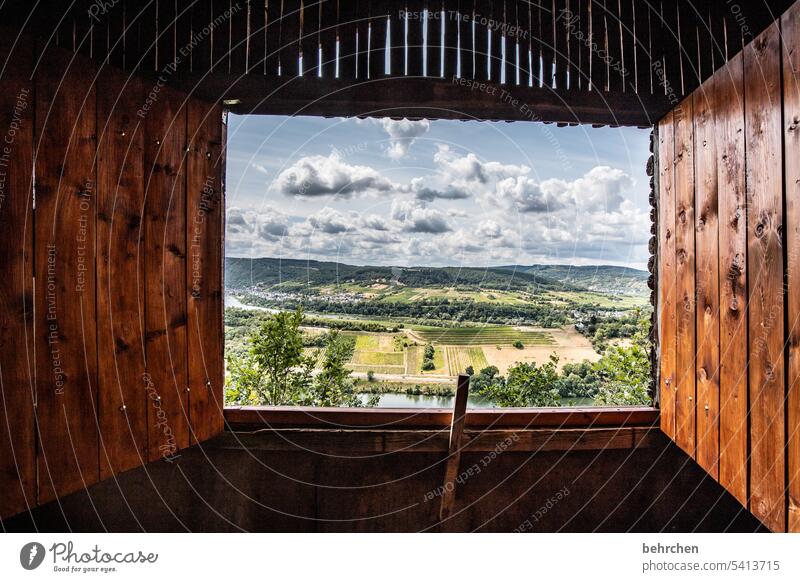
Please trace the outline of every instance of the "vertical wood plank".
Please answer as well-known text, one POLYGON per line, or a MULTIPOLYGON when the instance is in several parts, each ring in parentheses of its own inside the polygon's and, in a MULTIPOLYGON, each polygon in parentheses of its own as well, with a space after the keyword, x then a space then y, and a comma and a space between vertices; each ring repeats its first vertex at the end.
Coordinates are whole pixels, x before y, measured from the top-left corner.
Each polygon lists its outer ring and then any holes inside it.
POLYGON ((250 74, 267 75, 267 26, 269 21, 268 7, 269 3, 268 0, 249 0, 247 7, 248 13, 247 24, 249 36, 247 51, 247 72, 250 74))
POLYGON ((575 23, 575 29, 573 32, 573 37, 579 35, 582 40, 577 43, 577 75, 578 73, 577 86, 579 89, 588 91, 591 85, 591 72, 590 68, 591 56, 591 44, 590 40, 591 34, 591 23, 590 14, 591 0, 572 0, 577 6, 573 12, 573 21, 576 15, 578 19, 575 23))
POLYGON ((0 88, 0 134, 4 144, 0 148, 0 224, 5 225, 3 240, 0 246, 0 265, 4 266, 5 282, 0 288, 0 433, 0 481, 3 493, 0 497, 0 517, 7 517, 30 508, 36 504, 36 436, 34 422, 35 386, 34 382, 33 285, 33 220, 32 207, 34 94, 30 74, 32 66, 31 47, 16 47, 13 51, 3 38, 0 42, 0 62, 4 67, 0 88))
POLYGON ((135 27, 137 39, 137 59, 129 65, 133 68, 138 68, 140 73, 151 74, 156 70, 156 48, 158 41, 158 28, 157 23, 158 19, 157 2, 154 0, 142 6, 131 7, 132 11, 135 12, 133 19, 136 24, 135 27))
POLYGON ((781 121, 780 42, 778 26, 772 25, 744 49, 747 170, 748 235, 750 428, 751 455, 750 472, 750 510, 773 531, 785 530, 784 396, 784 369, 783 346, 784 333, 783 254, 782 242, 783 212, 781 121))
POLYGON ((609 91, 622 92, 624 79, 620 73, 622 65, 621 24, 619 9, 619 0, 604 0, 605 12, 606 40, 606 47, 607 61, 606 68, 608 76, 608 83, 609 91))
POLYGON ((659 253, 658 257, 659 273, 659 313, 658 317, 660 368, 660 429, 670 438, 674 440, 676 435, 675 414, 676 375, 676 303, 677 287, 675 236, 675 193, 673 177, 674 167, 674 126, 673 113, 669 112, 658 125, 658 160, 659 180, 658 185, 659 197, 658 201, 659 221, 659 253))
POLYGON ((695 457, 695 359, 696 355, 695 320, 695 242, 694 238, 695 210, 694 206, 695 184, 693 152, 694 146, 692 99, 685 99, 674 111, 675 139, 675 156, 674 185, 676 192, 676 251, 677 303, 676 330, 677 339, 676 358, 676 443, 691 456, 695 457))
MULTIPOLYGON (((456 75, 459 53, 459 33, 463 42, 464 35, 464 24, 461 20, 461 2, 450 0, 443 2, 445 32, 444 37, 444 77, 451 78, 456 75)), ((394 28, 391 33, 394 35, 394 28)))
POLYGON ((149 459, 170 458, 179 450, 188 446, 188 411, 186 279, 186 194, 185 189, 186 107, 183 95, 165 87, 145 118, 145 254, 147 258, 145 269, 145 321, 147 374, 143 382, 147 405, 149 459))
POLYGON ((540 53, 542 61, 542 79, 544 87, 553 87, 555 80, 555 43, 553 27, 553 1, 545 1, 540 3, 538 10, 540 41, 540 53))
POLYGON ((475 14, 476 24, 475 28, 476 62, 477 78, 484 80, 495 80, 494 75, 498 69, 494 61, 497 55, 490 43, 494 40, 490 38, 489 27, 483 23, 490 19, 494 8, 492 2, 488 0, 476 0, 475 5, 475 14))
POLYGON ((423 31, 423 21, 421 15, 418 17, 412 16, 413 13, 422 10, 420 3, 409 0, 406 5, 408 28, 407 42, 408 58, 407 64, 409 76, 421 76, 423 72, 424 44, 423 31))
POLYGON ((143 101, 144 90, 142 81, 107 67, 101 73, 98 83, 98 156, 97 287, 98 394, 100 426, 100 459, 101 479, 143 464, 147 457, 147 406, 142 391, 142 380, 145 369, 144 338, 144 249, 142 245, 142 196, 144 188, 143 148, 144 138, 141 120, 135 113, 143 101))
MULTIPOLYGON (((230 72, 240 74, 246 74, 250 67, 250 28, 253 9, 251 1, 247 0, 231 1, 228 8, 230 37, 230 72)), ((316 50, 313 62, 316 63, 316 50)))
POLYGON ((469 17, 462 23, 461 36, 461 61, 462 77, 472 79, 477 77, 477 67, 478 59, 476 53, 478 50, 478 40, 479 33, 475 18, 476 15, 475 0, 462 0, 461 9, 464 14, 469 17))
POLYGON ((310 0, 301 3, 301 13, 302 23, 300 45, 301 54, 303 61, 303 76, 317 77, 319 73, 318 65, 319 31, 319 26, 320 22, 319 15, 320 4, 319 0, 310 0))
MULTIPOLYGON (((442 4, 441 0, 430 0, 427 3, 428 11, 427 38, 427 76, 432 77, 440 77, 442 57, 441 52, 442 45, 441 30, 442 23, 441 18, 442 4)), ((375 30, 373 23, 373 31, 375 30)))
POLYGON ((718 177, 720 272, 720 457, 719 479, 721 484, 743 504, 747 506, 747 466, 748 458, 747 441, 748 383, 747 360, 748 333, 747 314, 747 218, 745 192, 745 164, 743 58, 739 53, 717 75, 717 88, 719 96, 715 111, 715 133, 718 177))
POLYGON ((463 430, 465 425, 469 386, 469 377, 465 374, 460 374, 458 378, 451 422, 448 452, 444 475, 444 493, 441 498, 439 517, 441 523, 447 520, 452 513, 454 507, 459 466, 461 455, 463 430))
MULTIPOLYGON (((589 0, 590 42, 590 47, 596 46, 604 51, 606 48, 606 41, 604 20, 605 12, 603 3, 599 0, 589 0)), ((607 77, 605 63, 599 58, 600 50, 590 50, 589 54, 590 58, 589 64, 591 79, 591 90, 602 91, 607 91, 607 77)))
POLYGON ((786 194, 786 218, 788 289, 787 303, 788 341, 787 451, 788 455, 788 518, 787 529, 791 532, 800 532, 800 3, 796 3, 783 16, 781 21, 783 78, 784 157, 786 194))
POLYGON ((717 178, 714 112, 719 101, 713 79, 696 90, 693 96, 694 130, 694 149, 696 173, 696 236, 696 323, 697 345, 696 378, 697 406, 696 417, 697 463, 717 480, 719 475, 719 263, 717 178))
POLYGON ((495 21, 500 24, 496 31, 498 44, 497 47, 497 83, 502 82, 506 84, 513 84, 513 39, 508 33, 513 16, 513 12, 509 13, 509 1, 505 0, 502 2, 498 2, 495 15, 495 21))
MULTIPOLYGON (((339 77, 345 79, 355 79, 356 49, 355 39, 357 27, 356 24, 355 1, 338 0, 339 17, 338 24, 339 58, 339 77)), ((405 27, 405 19, 397 20, 401 27, 405 27)), ((408 25, 412 25, 411 20, 408 25)))
MULTIPOLYGON (((369 78, 374 79, 379 79, 385 76, 386 50, 387 46, 386 41, 387 25, 388 13, 384 5, 379 9, 373 8, 373 16, 370 21, 371 29, 370 53, 369 58, 369 78)), ((438 20, 434 22, 438 25, 438 20)))
POLYGON ((176 20, 177 16, 176 10, 176 6, 173 0, 156 0, 158 22, 157 39, 155 43, 156 57, 156 69, 161 72, 171 74, 172 67, 176 66, 177 50, 176 20))
MULTIPOLYGON (((327 0, 322 2, 320 7, 322 11, 320 22, 319 40, 322 60, 322 76, 328 79, 335 79, 336 67, 337 12, 338 6, 337 0, 327 0)), ((396 11, 393 16, 396 17, 396 11)))
POLYGON ((187 272, 189 402, 192 442, 202 442, 223 430, 224 380, 223 343, 223 231, 224 203, 223 184, 224 148, 222 129, 222 110, 218 107, 194 100, 188 105, 188 121, 190 145, 187 180, 187 245, 189 260, 187 272))
POLYGON ((190 32, 193 45, 190 53, 189 62, 192 73, 202 75, 209 71, 211 66, 212 22, 212 0, 198 0, 196 4, 194 5, 190 15, 190 32))
POLYGON ((96 137, 96 92, 92 63, 59 50, 52 50, 39 67, 36 83, 36 220, 35 233, 36 309, 38 424, 40 433, 39 470, 40 478, 39 501, 43 503, 83 488, 99 479, 98 439, 96 390, 95 267, 96 176, 95 171, 96 137), (70 82, 63 82, 65 74, 70 76, 70 82))

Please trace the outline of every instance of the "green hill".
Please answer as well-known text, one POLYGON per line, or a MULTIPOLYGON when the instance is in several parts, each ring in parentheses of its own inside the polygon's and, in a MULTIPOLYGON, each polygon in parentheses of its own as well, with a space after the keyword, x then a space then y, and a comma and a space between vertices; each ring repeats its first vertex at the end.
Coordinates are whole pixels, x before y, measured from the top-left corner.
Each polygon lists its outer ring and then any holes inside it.
POLYGON ((587 289, 571 281, 562 281, 543 272, 538 272, 527 266, 514 272, 505 267, 476 268, 464 267, 421 267, 355 266, 342 263, 307 260, 268 258, 255 259, 227 257, 225 266, 226 286, 230 289, 243 289, 255 286, 270 288, 277 286, 288 289, 303 287, 311 288, 335 284, 355 284, 367 286, 379 283, 398 282, 408 287, 444 287, 461 286, 473 288, 499 290, 560 290, 579 291, 587 289))
POLYGON ((647 284, 649 272, 626 267, 602 265, 598 266, 540 265, 524 266, 520 265, 501 266, 499 269, 517 273, 531 274, 593 291, 611 294, 640 295, 649 295, 647 284))

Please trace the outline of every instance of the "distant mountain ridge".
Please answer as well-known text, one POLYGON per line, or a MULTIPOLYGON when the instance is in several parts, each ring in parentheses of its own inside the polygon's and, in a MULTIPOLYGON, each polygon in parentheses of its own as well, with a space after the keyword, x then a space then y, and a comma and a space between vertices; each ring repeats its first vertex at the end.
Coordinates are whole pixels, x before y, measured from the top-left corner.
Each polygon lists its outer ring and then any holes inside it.
POLYGON ((240 289, 256 286, 267 288, 278 286, 292 288, 322 286, 340 283, 355 283, 364 285, 397 283, 411 287, 464 285, 497 290, 550 290, 583 291, 588 290, 606 293, 634 295, 646 294, 648 273, 632 268, 611 266, 513 265, 482 268, 464 267, 424 267, 359 266, 336 262, 295 259, 226 257, 225 266, 226 287, 240 289))
POLYGON ((630 295, 646 295, 650 292, 646 284, 650 274, 646 271, 627 267, 600 265, 572 266, 568 265, 540 265, 536 264, 527 266, 519 265, 502 266, 497 268, 511 271, 535 274, 593 291, 608 293, 620 293, 630 295))

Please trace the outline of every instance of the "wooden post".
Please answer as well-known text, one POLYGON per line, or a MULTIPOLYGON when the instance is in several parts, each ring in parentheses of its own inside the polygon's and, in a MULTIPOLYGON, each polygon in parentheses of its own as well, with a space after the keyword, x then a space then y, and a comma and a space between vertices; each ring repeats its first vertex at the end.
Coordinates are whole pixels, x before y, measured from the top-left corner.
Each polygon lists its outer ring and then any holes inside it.
POLYGON ((451 514, 455 499, 456 481, 458 474, 461 452, 461 439, 466 417, 466 410, 469 388, 469 376, 464 373, 458 376, 453 415, 451 421, 448 457, 445 472, 444 484, 440 510, 440 521, 444 521, 451 514))

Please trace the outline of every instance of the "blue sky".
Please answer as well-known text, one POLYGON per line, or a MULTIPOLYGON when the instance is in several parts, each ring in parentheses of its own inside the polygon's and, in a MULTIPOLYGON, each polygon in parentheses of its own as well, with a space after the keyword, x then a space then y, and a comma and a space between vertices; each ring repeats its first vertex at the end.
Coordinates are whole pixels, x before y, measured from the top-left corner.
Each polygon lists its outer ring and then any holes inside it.
POLYGON ((228 128, 227 220, 227 255, 332 260, 351 264, 484 266, 533 263, 626 265, 643 268, 646 263, 649 233, 648 180, 645 174, 650 131, 625 128, 560 127, 530 122, 424 121, 231 115, 228 128))

